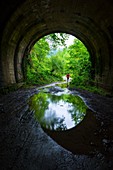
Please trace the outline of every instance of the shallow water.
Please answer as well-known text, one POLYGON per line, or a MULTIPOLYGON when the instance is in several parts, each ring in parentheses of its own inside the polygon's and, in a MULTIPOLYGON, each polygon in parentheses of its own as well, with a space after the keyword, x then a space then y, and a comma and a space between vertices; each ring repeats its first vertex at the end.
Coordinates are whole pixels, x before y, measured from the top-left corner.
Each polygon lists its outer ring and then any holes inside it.
POLYGON ((74 127, 82 121, 86 113, 86 111, 87 107, 83 101, 79 96, 71 94, 69 90, 66 88, 62 88, 55 86, 56 87, 52 87, 41 89, 39 93, 34 95, 30 100, 30 107, 33 111, 34 109, 36 119, 39 121, 42 127, 47 129, 59 131, 66 130, 74 127))
POLYGON ((106 130, 106 126, 103 121, 98 120, 96 114, 97 116, 96 112, 94 112, 88 108, 87 107, 82 99, 74 93, 74 94, 66 88, 63 88, 55 86, 50 87, 49 85, 49 88, 45 87, 39 89, 39 93, 34 95, 30 98, 29 105, 31 110, 34 110, 36 120, 40 123, 45 133, 47 134, 60 145, 74 154, 83 154, 90 155, 94 154, 101 153, 105 155, 112 151, 109 149, 112 145, 113 141, 112 137, 113 131, 113 124, 109 125, 109 129, 107 128, 106 130))

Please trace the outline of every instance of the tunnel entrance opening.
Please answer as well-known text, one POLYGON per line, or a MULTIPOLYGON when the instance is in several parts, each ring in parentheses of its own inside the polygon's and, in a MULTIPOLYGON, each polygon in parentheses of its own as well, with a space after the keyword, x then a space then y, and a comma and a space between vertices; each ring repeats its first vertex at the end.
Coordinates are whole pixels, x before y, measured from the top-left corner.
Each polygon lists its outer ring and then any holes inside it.
MULTIPOLYGON (((3 33, 1 39, 1 67, 0 86, 9 85, 14 83, 23 82, 24 79, 22 67, 21 68, 23 59, 36 41, 42 37, 53 32, 65 32, 73 35, 79 38, 86 46, 90 53, 92 62, 93 74, 93 79, 98 86, 103 88, 107 90, 112 93, 113 89, 112 68, 112 26, 108 24, 105 28, 104 24, 108 23, 106 18, 106 22, 104 23, 105 19, 101 20, 100 19, 99 15, 103 14, 99 12, 98 19, 96 19, 94 11, 93 13, 87 8, 89 5, 97 7, 93 4, 89 4, 87 1, 83 11, 80 7, 82 3, 75 3, 67 2, 65 5, 60 2, 58 3, 52 1, 43 3, 39 1, 34 1, 34 3, 30 0, 30 2, 26 1, 14 11, 12 13, 4 27, 3 33)), ((99 9, 102 4, 98 2, 99 9)), ((109 4, 106 2, 106 6, 109 4)), ((97 6, 97 1, 95 3, 97 6)), ((92 9, 95 10, 96 8, 92 9)), ((102 16, 106 17, 105 15, 102 16)))
POLYGON ((92 66, 90 54, 84 44, 78 39, 76 37, 69 34, 63 33, 53 33, 46 36, 45 36, 35 43, 29 52, 28 56, 25 58, 23 67, 24 69, 26 82, 30 84, 40 85, 52 83, 53 82, 62 81, 67 78, 66 77, 66 73, 70 73, 71 84, 72 84, 77 87, 78 86, 87 86, 91 83, 92 79, 92 66))

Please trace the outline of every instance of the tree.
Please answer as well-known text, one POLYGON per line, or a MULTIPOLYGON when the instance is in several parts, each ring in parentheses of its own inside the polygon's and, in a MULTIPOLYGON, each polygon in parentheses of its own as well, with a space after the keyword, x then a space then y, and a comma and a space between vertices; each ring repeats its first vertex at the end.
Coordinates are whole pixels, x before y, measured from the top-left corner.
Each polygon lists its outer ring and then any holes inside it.
POLYGON ((72 79, 72 83, 76 84, 77 85, 81 84, 85 84, 86 82, 90 80, 90 73, 91 67, 90 56, 86 48, 82 42, 80 40, 76 39, 74 40, 74 44, 69 47, 68 50, 68 51, 70 55, 68 65, 68 69, 69 71, 67 72, 71 72, 73 80, 72 79))
POLYGON ((31 50, 26 62, 27 74, 27 82, 30 82, 38 84, 38 85, 50 83, 52 82, 61 80, 63 76, 67 74, 68 73, 70 73, 72 78, 72 83, 76 85, 83 85, 90 80, 90 73, 91 67, 90 56, 86 48, 82 42, 76 38, 75 39, 73 44, 68 47, 65 46, 65 41, 69 38, 69 34, 58 33, 54 33, 46 36, 42 38, 37 42, 36 43, 31 50), (60 48, 59 45, 63 46, 65 48, 60 48))
POLYGON ((65 41, 69 38, 69 34, 63 33, 52 33, 54 34, 50 34, 46 36, 46 39, 49 43, 50 41, 50 47, 51 49, 55 49, 59 46, 66 46, 65 41))

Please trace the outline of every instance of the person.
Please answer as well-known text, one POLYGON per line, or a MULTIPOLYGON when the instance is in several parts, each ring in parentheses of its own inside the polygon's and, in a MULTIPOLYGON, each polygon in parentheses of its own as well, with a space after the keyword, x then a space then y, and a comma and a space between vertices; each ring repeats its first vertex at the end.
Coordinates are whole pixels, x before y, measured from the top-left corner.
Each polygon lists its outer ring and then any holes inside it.
POLYGON ((67 84, 68 84, 70 76, 69 72, 66 76, 67 80, 67 84))

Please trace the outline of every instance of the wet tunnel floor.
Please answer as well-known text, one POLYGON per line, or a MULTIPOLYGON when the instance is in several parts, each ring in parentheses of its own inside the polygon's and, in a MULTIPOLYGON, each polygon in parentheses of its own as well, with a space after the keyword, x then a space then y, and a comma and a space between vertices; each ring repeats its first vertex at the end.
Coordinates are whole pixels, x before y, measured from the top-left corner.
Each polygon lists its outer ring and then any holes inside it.
POLYGON ((0 96, 0 167, 5 170, 9 169, 18 170, 33 170, 55 170, 53 169, 64 170, 87 169, 91 170, 95 169, 96 170, 108 170, 113 169, 113 99, 104 97, 90 93, 86 91, 78 90, 77 91, 73 89, 73 94, 76 94, 82 97, 89 108, 87 112, 87 115, 82 122, 75 127, 71 128, 66 131, 57 132, 57 131, 52 132, 46 129, 42 129, 40 125, 34 117, 34 113, 31 109, 30 111, 28 103, 30 97, 38 93, 37 87, 30 89, 21 89, 17 91, 4 96, 0 96), (91 110, 95 111, 95 116, 94 114, 91 110))
POLYGON ((31 110, 33 110, 36 118, 39 122, 44 131, 53 139, 59 144, 74 154, 79 154, 92 155, 98 152, 108 155, 109 150, 110 148, 113 144, 113 125, 109 123, 109 127, 104 121, 99 121, 96 117, 96 112, 94 112, 86 106, 82 99, 75 92, 74 96, 72 91, 72 94, 71 91, 66 88, 61 88, 57 86, 52 86, 54 87, 43 88, 45 89, 40 90, 38 94, 36 94, 31 97, 29 102, 31 110))

